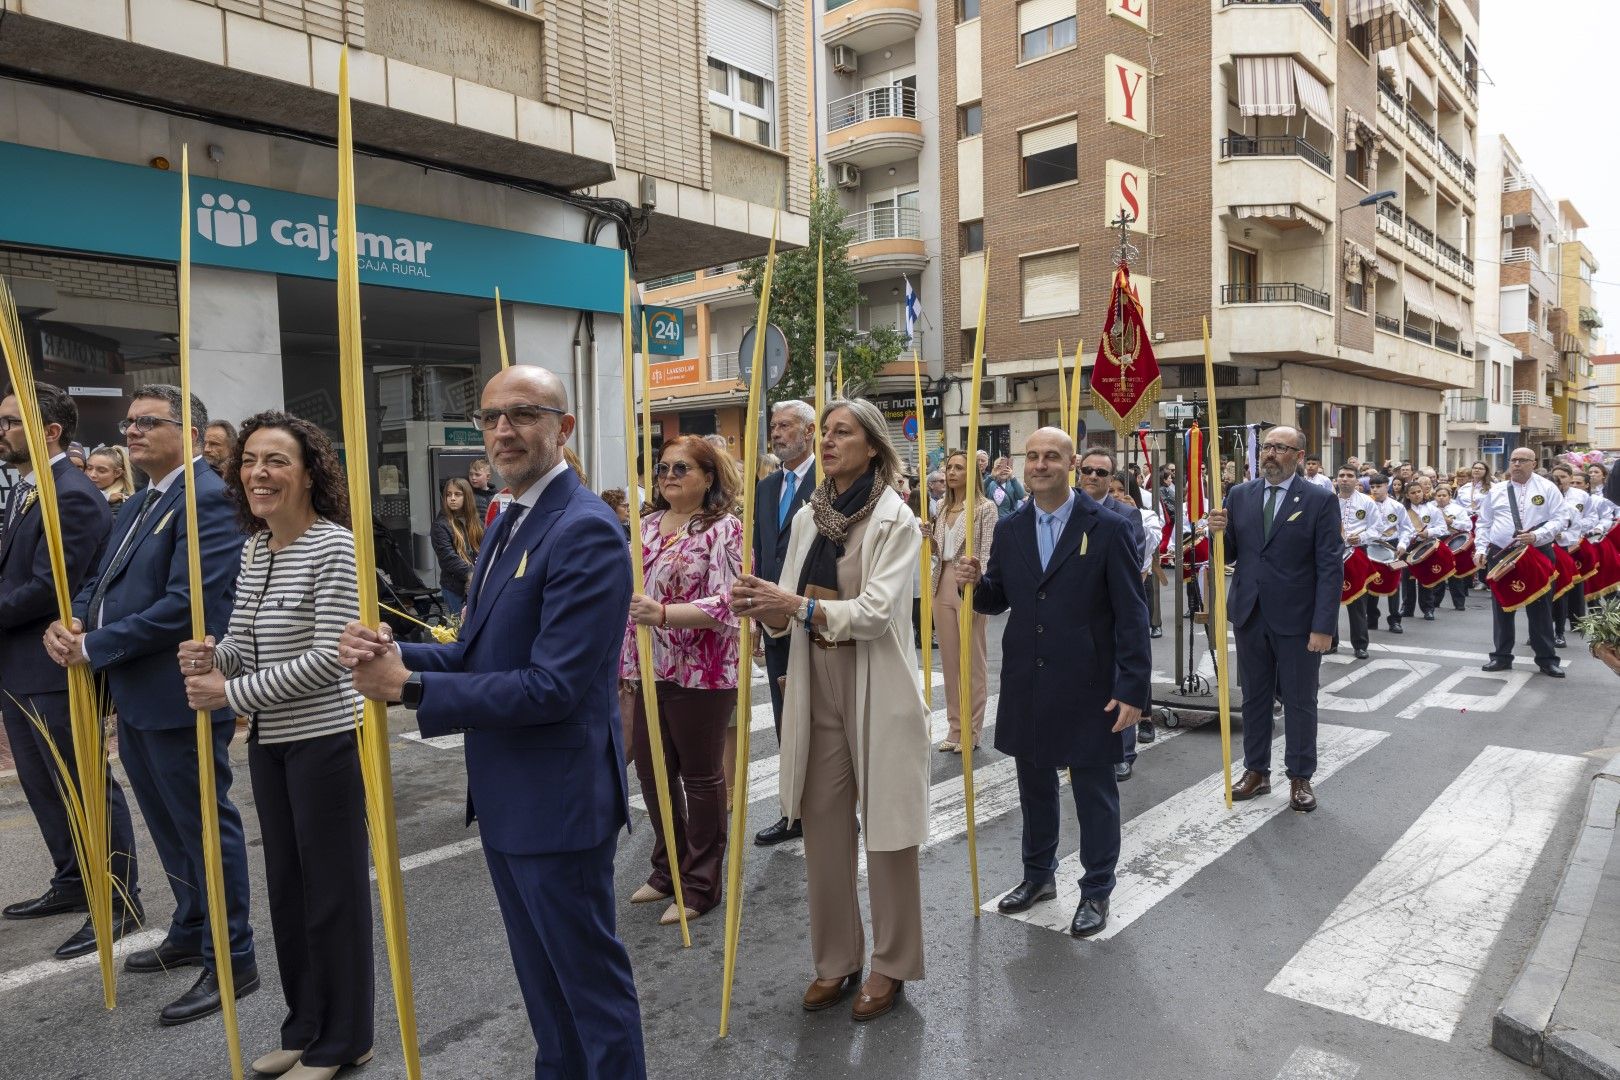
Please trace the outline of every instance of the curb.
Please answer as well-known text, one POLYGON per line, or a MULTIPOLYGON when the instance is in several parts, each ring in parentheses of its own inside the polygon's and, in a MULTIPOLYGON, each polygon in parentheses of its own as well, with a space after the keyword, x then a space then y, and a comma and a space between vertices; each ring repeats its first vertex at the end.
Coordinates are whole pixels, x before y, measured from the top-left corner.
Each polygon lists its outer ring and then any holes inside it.
POLYGON ((1617 754, 1593 777, 1584 820, 1566 865, 1553 904, 1532 951, 1493 1018, 1491 1044, 1496 1050, 1559 1080, 1620 1080, 1620 1048, 1584 1030, 1551 1026, 1551 1018, 1572 970, 1611 847, 1616 839, 1616 818, 1620 811, 1620 758, 1617 754))

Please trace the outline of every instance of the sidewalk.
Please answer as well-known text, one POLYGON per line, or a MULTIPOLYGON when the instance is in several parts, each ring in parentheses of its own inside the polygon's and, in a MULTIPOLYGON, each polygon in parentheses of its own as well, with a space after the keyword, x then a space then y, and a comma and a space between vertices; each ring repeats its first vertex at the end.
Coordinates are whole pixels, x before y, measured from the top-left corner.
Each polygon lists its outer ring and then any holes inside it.
POLYGON ((1620 756, 1614 758, 1593 778, 1585 818, 1570 855, 1553 906, 1531 954, 1493 1020, 1492 1044, 1497 1050, 1560 1080, 1620 1080, 1620 848, 1617 816, 1620 812, 1620 756))

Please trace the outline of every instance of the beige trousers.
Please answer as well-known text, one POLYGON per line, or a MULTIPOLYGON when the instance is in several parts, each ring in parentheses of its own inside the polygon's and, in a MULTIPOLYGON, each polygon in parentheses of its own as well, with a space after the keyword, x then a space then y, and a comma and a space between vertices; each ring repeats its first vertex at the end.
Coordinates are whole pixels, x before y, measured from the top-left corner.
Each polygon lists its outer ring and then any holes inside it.
MULTIPOLYGON (((866 954, 858 887, 857 779, 854 753, 856 725, 861 720, 855 705, 856 648, 811 651, 812 719, 801 809, 808 888, 811 945, 816 978, 838 979, 864 969, 866 954)), ((871 971, 908 982, 923 978, 923 940, 918 847, 894 851, 868 852, 868 888, 873 934, 871 971)))
MULTIPOLYGON (((933 607, 936 635, 940 647, 948 723, 947 741, 960 744, 962 727, 959 680, 960 662, 960 613, 962 598, 949 575, 944 575, 934 598, 933 607)), ((972 740, 975 747, 980 744, 983 731, 987 692, 987 616, 975 614, 972 620, 972 699, 972 740)))

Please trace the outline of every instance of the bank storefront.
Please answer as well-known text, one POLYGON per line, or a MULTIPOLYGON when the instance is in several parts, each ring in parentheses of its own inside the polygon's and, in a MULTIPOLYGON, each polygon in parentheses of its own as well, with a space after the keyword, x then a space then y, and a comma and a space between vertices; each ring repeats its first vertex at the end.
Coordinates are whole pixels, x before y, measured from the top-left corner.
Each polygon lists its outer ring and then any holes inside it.
MULTIPOLYGON (((442 482, 482 453, 481 437, 468 419, 483 380, 498 368, 493 291, 502 290, 509 345, 516 357, 551 368, 568 380, 581 424, 574 446, 589 467, 623 451, 603 452, 594 417, 611 413, 597 392, 617 378, 618 313, 622 310, 624 262, 620 251, 547 235, 362 204, 358 213, 367 416, 377 516, 423 571, 434 565, 426 540, 442 482), (596 353, 575 345, 583 313, 612 316, 605 343, 610 364, 598 371, 596 353)), ((148 383, 177 381, 180 176, 161 159, 145 165, 0 142, 0 270, 15 291, 38 377, 68 387, 80 406, 82 443, 113 443, 131 391, 148 383)), ((282 407, 321 425, 341 447, 336 310, 335 207, 329 198, 215 176, 192 176, 192 380, 212 415, 236 422, 261 409, 282 407)), ((486 190, 475 206, 527 200, 513 219, 582 237, 585 216, 571 207, 533 207, 542 197, 457 178, 430 176, 408 191, 382 184, 398 172, 397 163, 373 163, 368 191, 439 207, 456 206, 456 195, 486 190)), ((324 170, 293 167, 280 175, 321 175, 324 170)))

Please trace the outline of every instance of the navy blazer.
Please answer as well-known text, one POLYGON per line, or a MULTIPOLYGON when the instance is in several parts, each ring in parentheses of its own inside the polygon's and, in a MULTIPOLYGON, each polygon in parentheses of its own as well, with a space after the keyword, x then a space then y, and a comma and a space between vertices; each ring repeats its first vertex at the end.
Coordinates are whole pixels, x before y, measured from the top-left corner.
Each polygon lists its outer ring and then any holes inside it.
POLYGON ((1263 511, 1265 480, 1256 478, 1230 488, 1226 502, 1225 557, 1236 568, 1229 584, 1227 604, 1229 622, 1241 627, 1258 615, 1274 633, 1301 637, 1311 633, 1334 634, 1337 630, 1343 577, 1343 542, 1337 496, 1297 475, 1276 509, 1270 539, 1264 533, 1263 511))
POLYGON ((812 459, 803 481, 794 492, 785 526, 779 526, 778 521, 781 495, 786 469, 778 470, 759 482, 756 491, 756 507, 753 542, 755 555, 754 575, 774 584, 779 578, 788 549, 793 516, 809 499, 817 483, 816 465, 812 459))
POLYGON ((629 556, 622 526, 609 506, 582 485, 574 471, 567 468, 549 483, 484 579, 502 519, 488 533, 473 572, 467 619, 456 643, 400 646, 406 666, 424 673, 417 722, 424 737, 464 731, 468 789, 467 822, 480 821, 483 840, 492 850, 515 855, 555 854, 596 848, 629 822, 624 758, 617 695, 619 658, 632 594, 629 556))
MULTIPOLYGON (((59 616, 48 545, 45 541, 42 512, 38 499, 12 522, 0 543, 0 691, 19 696, 67 691, 66 671, 47 656, 43 640, 46 629, 59 616)), ((106 499, 84 473, 64 458, 52 466, 62 531, 68 595, 72 596, 100 561, 112 523, 112 512, 106 499)))
MULTIPOLYGON (((108 539, 96 573, 85 581, 74 600, 74 615, 92 629, 83 640, 94 671, 104 672, 121 721, 140 731, 192 727, 197 713, 187 703, 177 659, 178 644, 192 639, 184 486, 182 475, 161 495, 151 488, 127 500, 108 539), (89 604, 101 578, 106 575, 126 535, 140 517, 143 500, 156 497, 158 501, 144 519, 129 554, 107 588, 101 622, 93 625, 89 604)), ((196 486, 206 629, 209 634, 222 638, 228 624, 245 536, 239 529, 236 511, 223 482, 204 458, 197 458, 191 465, 196 486)), ((215 723, 232 720, 231 710, 223 707, 212 714, 215 723)))
POLYGON ((1120 501, 1111 494, 1101 500, 1101 505, 1133 524, 1139 552, 1143 551, 1146 541, 1146 526, 1139 509, 1120 501))
POLYGON ((1034 500, 998 523, 988 565, 974 594, 974 610, 991 615, 1012 609, 1003 634, 1000 701, 994 744, 998 751, 1044 767, 1091 766, 1120 763, 1124 757, 1124 734, 1111 731, 1119 712, 1104 710, 1110 699, 1133 704, 1149 700, 1152 665, 1147 609, 1140 587, 1140 516, 1135 526, 1077 489, 1074 508, 1044 573, 1040 567, 1034 500))

